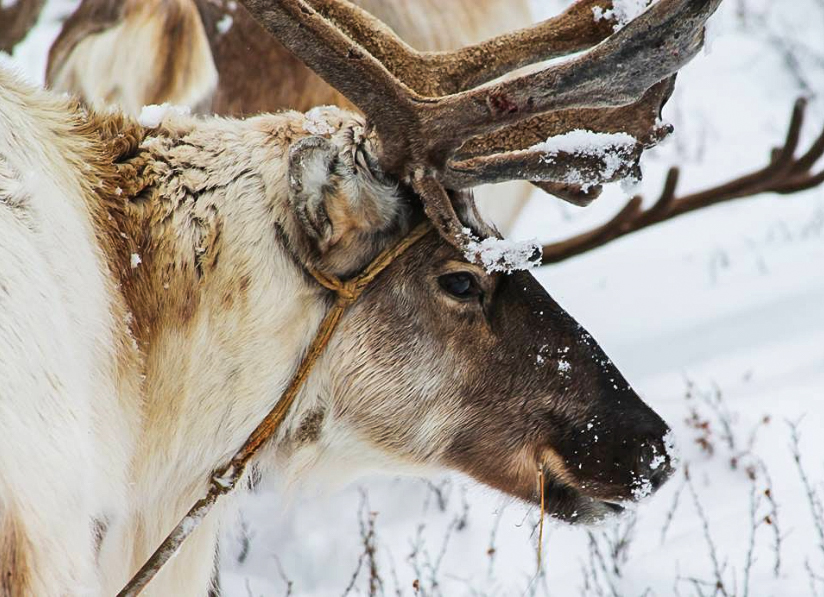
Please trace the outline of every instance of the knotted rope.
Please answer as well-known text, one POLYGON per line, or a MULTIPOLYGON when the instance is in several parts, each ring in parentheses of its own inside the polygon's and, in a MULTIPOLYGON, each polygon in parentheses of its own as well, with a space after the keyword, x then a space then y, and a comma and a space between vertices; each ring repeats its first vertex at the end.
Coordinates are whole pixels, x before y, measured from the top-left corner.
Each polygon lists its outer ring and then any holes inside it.
POLYGON ((306 269, 323 286, 336 293, 337 297, 332 308, 323 319, 314 338, 290 383, 280 399, 235 454, 228 463, 216 469, 212 475, 207 494, 196 502, 141 568, 118 594, 118 597, 132 597, 138 595, 177 551, 188 536, 193 532, 215 503, 219 497, 232 491, 242 477, 248 463, 268 440, 272 438, 283 421, 303 384, 328 343, 345 310, 356 301, 372 281, 399 256, 431 230, 431 224, 427 221, 415 228, 396 245, 380 253, 359 276, 346 281, 311 268, 306 269))

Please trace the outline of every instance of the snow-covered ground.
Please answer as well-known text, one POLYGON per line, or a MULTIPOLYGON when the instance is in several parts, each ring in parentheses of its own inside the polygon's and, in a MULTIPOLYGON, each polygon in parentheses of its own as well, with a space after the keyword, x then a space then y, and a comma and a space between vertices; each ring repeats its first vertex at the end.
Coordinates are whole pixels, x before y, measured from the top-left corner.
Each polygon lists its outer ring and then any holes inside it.
MULTIPOLYGON (((541 573, 536 575, 537 512, 454 474, 431 480, 375 478, 341 490, 310 486, 285 492, 265 489, 243 500, 237 527, 226 532, 221 549, 223 595, 236 596, 371 594, 402 595, 602 595, 631 597, 681 595, 775 596, 824 595, 824 258, 824 187, 791 196, 763 196, 707 209, 634 235, 562 264, 535 270, 538 278, 558 301, 591 331, 644 398, 675 427, 683 458, 679 475, 632 514, 593 529, 547 524, 541 573), (801 473, 793 454, 800 454, 801 473)), ((711 23, 711 50, 684 70, 664 115, 677 129, 663 146, 647 153, 641 193, 654 198, 670 165, 682 167, 681 192, 702 189, 764 165, 773 146, 782 143, 794 99, 802 94, 812 97, 801 145, 805 149, 824 127, 824 0, 727 0, 711 23)), ((623 205, 627 195, 616 185, 588 209, 577 209, 536 193, 514 231, 518 238, 559 239, 603 221, 623 205)), ((45 22, 13 58, 32 78, 40 79, 50 33, 45 22)), ((556 12, 565 0, 534 0, 537 18, 556 12)), ((73 1, 52 0, 46 20, 56 20, 73 1)))

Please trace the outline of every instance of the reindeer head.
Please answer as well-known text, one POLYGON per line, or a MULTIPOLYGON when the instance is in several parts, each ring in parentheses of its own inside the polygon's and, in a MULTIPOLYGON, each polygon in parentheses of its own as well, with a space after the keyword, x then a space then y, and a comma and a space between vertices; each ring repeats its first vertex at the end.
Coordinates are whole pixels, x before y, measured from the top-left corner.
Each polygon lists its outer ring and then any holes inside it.
POLYGON ((399 240, 417 223, 428 217, 434 229, 387 268, 345 316, 324 361, 328 416, 393 461, 456 468, 525 501, 539 499, 538 472, 542 472, 550 513, 568 520, 589 520, 621 508, 613 503, 632 499, 662 484, 672 471, 665 444, 668 426, 639 398, 590 335, 557 305, 529 273, 485 267, 467 251, 473 238, 497 238, 496 231, 480 220, 466 188, 500 180, 527 179, 575 203, 586 203, 597 195, 597 185, 636 171, 641 150, 667 132, 655 124, 675 72, 700 49, 704 24, 721 0, 661 0, 619 32, 605 31, 593 17, 593 7, 609 8, 609 2, 580 1, 554 21, 453 54, 423 55, 405 46, 375 20, 345 2, 330 0, 243 0, 250 12, 273 34, 363 111, 367 118, 324 112, 320 129, 292 143, 289 173, 291 217, 288 236, 298 257, 314 268, 343 277, 357 273, 383 248, 399 240), (582 127, 608 132, 631 130, 636 139, 604 151, 543 151, 529 141, 582 127), (593 44, 608 35, 605 41, 574 59, 519 78, 471 89, 514 68, 593 44))
MULTIPOLYGON (((540 500, 537 471, 542 470, 549 513, 568 521, 591 520, 622 508, 613 502, 631 500, 658 487, 672 472, 666 447, 667 425, 638 397, 590 335, 557 304, 527 271, 500 271, 475 262, 471 255, 432 229, 378 276, 345 315, 320 366, 321 408, 310 413, 296 439, 351 463, 370 464, 364 454, 377 455, 377 464, 396 470, 437 467, 458 469, 495 488, 528 501, 540 500)), ((300 260, 315 268, 344 277, 360 271, 379 249, 395 243, 425 217, 419 196, 383 175, 360 138, 363 122, 338 110, 312 113, 327 134, 308 136, 292 143, 289 170, 291 219, 289 238, 300 260)), ((497 232, 479 218, 470 193, 458 190, 447 195, 461 226, 477 238, 498 238, 497 232)))

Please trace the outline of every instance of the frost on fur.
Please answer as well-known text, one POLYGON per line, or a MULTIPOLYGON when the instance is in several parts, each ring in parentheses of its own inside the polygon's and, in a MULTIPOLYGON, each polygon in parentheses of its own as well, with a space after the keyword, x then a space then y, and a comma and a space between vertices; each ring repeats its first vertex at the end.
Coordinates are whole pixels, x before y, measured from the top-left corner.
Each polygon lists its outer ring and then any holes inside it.
POLYGON ((313 135, 326 136, 336 133, 337 128, 329 122, 327 118, 330 111, 338 111, 338 108, 330 106, 319 107, 313 108, 306 113, 304 118, 303 129, 313 135))
POLYGON ((191 114, 191 109, 186 106, 175 106, 168 103, 164 103, 159 105, 148 105, 143 107, 138 117, 138 121, 141 126, 152 128, 159 126, 164 119, 170 114, 184 116, 191 114))
POLYGON ((541 252, 541 247, 536 239, 524 241, 512 241, 490 237, 479 241, 469 229, 464 229, 464 233, 471 239, 467 245, 464 253, 466 258, 471 262, 478 262, 483 265, 488 273, 499 272, 509 273, 520 270, 526 270, 540 264, 541 252))

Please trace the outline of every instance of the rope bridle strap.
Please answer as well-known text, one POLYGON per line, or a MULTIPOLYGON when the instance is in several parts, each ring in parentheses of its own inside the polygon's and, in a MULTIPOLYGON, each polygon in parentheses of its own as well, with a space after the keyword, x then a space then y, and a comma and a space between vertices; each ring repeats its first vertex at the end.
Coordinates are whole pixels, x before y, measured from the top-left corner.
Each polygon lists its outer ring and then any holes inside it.
POLYGON ((327 345, 345 310, 356 301, 373 280, 398 257, 430 231, 432 225, 427 220, 414 229, 396 245, 380 253, 365 269, 360 275, 345 281, 311 268, 306 269, 323 286, 336 293, 337 297, 333 306, 323 319, 313 340, 283 395, 231 459, 212 474, 207 494, 196 502, 141 568, 118 594, 118 597, 132 597, 138 595, 177 551, 208 513, 219 497, 229 493, 237 486, 249 462, 274 435, 286 416, 304 382, 327 345))

